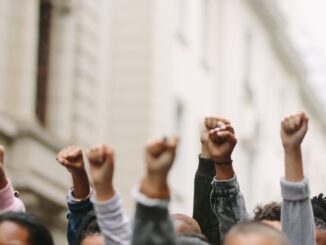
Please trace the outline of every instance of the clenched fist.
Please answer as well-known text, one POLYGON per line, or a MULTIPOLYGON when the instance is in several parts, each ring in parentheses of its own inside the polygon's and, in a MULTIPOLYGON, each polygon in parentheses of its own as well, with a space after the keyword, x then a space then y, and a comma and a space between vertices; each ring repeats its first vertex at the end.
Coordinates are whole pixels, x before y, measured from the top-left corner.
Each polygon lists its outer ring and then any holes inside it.
POLYGON ((286 151, 291 150, 289 151, 295 150, 299 148, 303 140, 308 129, 308 121, 309 119, 307 115, 303 112, 302 112, 292 115, 291 115, 283 119, 281 123, 281 138, 283 146, 286 151))
POLYGON ((75 146, 69 146, 61 150, 57 156, 57 161, 62 165, 67 168, 68 171, 72 173, 73 172, 77 172, 84 169, 84 164, 82 150, 79 148, 75 146))
POLYGON ((217 123, 217 127, 213 129, 211 129, 208 133, 208 143, 207 141, 208 151, 211 159, 215 161, 217 163, 224 163, 231 162, 231 156, 234 148, 237 142, 237 140, 234 134, 234 130, 232 126, 229 124, 225 124, 221 121, 217 123))
POLYGON ((165 138, 148 143, 145 149, 145 156, 147 171, 147 173, 142 182, 141 188, 141 192, 150 197, 160 198, 164 198, 168 196, 169 192, 167 182, 167 178, 169 171, 173 164, 176 155, 177 139, 175 136, 170 138, 165 138))
POLYGON ((210 155, 208 149, 208 143, 209 135, 209 131, 218 127, 219 127, 219 124, 222 123, 226 125, 230 125, 230 122, 226 119, 220 117, 216 117, 210 116, 212 117, 207 117, 204 119, 204 123, 202 128, 201 131, 200 138, 202 146, 202 150, 201 155, 202 158, 210 159, 210 155))
POLYGON ((112 180, 113 180, 114 166, 114 154, 113 149, 103 144, 101 145, 90 148, 87 152, 87 157, 89 161, 90 165, 90 175, 96 192, 96 196, 99 201, 104 201, 109 199, 114 196, 114 190, 112 180))

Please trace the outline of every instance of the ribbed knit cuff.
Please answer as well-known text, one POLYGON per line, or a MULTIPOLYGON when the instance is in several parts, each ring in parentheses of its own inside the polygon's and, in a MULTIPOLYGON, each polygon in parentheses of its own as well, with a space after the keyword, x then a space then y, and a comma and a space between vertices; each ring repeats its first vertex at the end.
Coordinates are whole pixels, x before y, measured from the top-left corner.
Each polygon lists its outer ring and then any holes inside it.
POLYGON ((302 181, 296 182, 287 181, 283 176, 280 181, 281 189, 282 196, 284 200, 295 201, 303 200, 307 198, 309 198, 310 192, 309 186, 309 182, 308 178, 305 177, 302 181))

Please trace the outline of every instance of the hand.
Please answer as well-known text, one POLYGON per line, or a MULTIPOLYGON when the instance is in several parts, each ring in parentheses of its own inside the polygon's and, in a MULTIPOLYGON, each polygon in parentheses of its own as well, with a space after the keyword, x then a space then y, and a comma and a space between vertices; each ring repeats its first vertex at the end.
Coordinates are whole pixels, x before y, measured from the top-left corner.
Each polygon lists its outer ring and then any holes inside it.
POLYGON ((176 155, 177 139, 176 137, 172 137, 168 139, 165 138, 148 143, 145 149, 145 157, 147 165, 147 174, 143 180, 141 188, 141 191, 145 194, 150 197, 161 198, 166 198, 169 194, 168 186, 167 182, 167 178, 169 171, 173 164, 176 155))
POLYGON ((293 115, 291 115, 283 119, 281 123, 281 138, 283 146, 286 152, 287 151, 295 151, 299 149, 303 140, 308 129, 308 123, 309 119, 305 113, 301 112, 293 115))
POLYGON ((216 129, 211 129, 208 133, 208 143, 207 141, 208 151, 211 159, 218 163, 222 163, 231 162, 231 156, 234 148, 237 142, 237 139, 235 138, 234 131, 233 127, 229 124, 225 124, 222 122, 218 122, 218 127, 214 128, 216 129))
POLYGON ((4 166, 4 151, 5 151, 4 147, 0 145, 0 190, 4 188, 7 184, 8 183, 7 180, 5 173, 4 166))
POLYGON ((82 199, 88 196, 90 192, 88 177, 85 169, 82 150, 79 148, 75 146, 69 146, 61 150, 57 156, 57 161, 62 165, 71 173, 73 182, 73 197, 78 198, 82 199))
POLYGON ((201 130, 200 138, 202 146, 202 150, 201 155, 202 158, 210 159, 210 157, 208 149, 208 134, 210 130, 217 128, 219 124, 217 123, 221 122, 226 125, 228 125, 231 123, 226 119, 218 117, 206 117, 204 120, 204 124, 201 130))
POLYGON ((78 172, 85 171, 83 156, 82 151, 81 149, 75 146, 69 146, 61 150, 57 156, 57 161, 62 165, 67 168, 68 171, 73 174, 78 172))
POLYGON ((89 161, 90 165, 90 173, 96 193, 97 200, 102 201, 108 200, 112 198, 115 193, 112 182, 113 178, 114 168, 114 154, 113 150, 105 145, 104 144, 90 148, 87 152, 87 157, 89 161))

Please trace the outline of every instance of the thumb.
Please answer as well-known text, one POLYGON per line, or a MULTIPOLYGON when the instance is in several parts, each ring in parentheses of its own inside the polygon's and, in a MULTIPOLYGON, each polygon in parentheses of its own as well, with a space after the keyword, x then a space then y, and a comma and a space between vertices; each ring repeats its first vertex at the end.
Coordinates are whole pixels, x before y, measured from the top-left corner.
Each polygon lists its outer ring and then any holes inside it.
POLYGON ((238 143, 237 142, 237 140, 234 135, 234 134, 228 131, 219 131, 218 133, 217 131, 217 135, 221 138, 224 139, 228 142, 234 144, 238 143))

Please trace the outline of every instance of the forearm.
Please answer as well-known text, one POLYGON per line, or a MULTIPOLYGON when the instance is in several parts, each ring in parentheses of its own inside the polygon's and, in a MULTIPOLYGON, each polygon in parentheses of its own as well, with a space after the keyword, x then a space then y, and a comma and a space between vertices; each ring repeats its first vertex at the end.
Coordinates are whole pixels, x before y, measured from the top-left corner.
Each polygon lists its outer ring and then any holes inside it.
POLYGON ((197 221, 200 226, 202 232, 208 239, 211 244, 217 244, 219 241, 218 225, 218 221, 216 217, 211 208, 209 200, 210 200, 210 195, 212 188, 211 184, 212 180, 215 175, 215 166, 214 161, 209 159, 205 159, 203 154, 200 154, 198 168, 195 175, 194 186, 194 191, 193 214, 193 218, 197 221))
POLYGON ((304 176, 303 166, 301 153, 301 149, 299 147, 298 149, 294 149, 288 150, 290 149, 284 149, 285 171, 285 179, 289 181, 293 181, 294 182, 303 180, 304 176))
POLYGON ((90 192, 90 186, 87 174, 85 170, 81 171, 72 173, 73 189, 73 196, 76 198, 80 199, 84 198, 88 196, 90 192))

